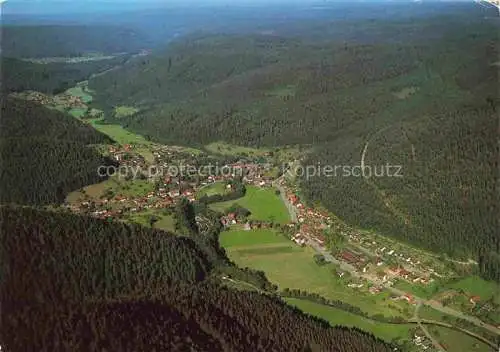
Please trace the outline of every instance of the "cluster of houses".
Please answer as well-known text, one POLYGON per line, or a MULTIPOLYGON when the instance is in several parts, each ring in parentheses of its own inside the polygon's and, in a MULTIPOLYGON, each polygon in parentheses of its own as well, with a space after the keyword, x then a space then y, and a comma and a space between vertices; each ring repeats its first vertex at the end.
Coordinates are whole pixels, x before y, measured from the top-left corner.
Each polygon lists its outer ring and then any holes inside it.
POLYGON ((387 246, 379 244, 375 241, 370 241, 363 238, 360 234, 354 233, 349 234, 344 232, 341 234, 348 236, 349 241, 370 249, 377 257, 376 262, 376 266, 380 267, 391 261, 396 261, 402 264, 398 267, 394 267, 386 269, 386 274, 391 277, 398 277, 415 284, 422 284, 427 285, 435 281, 430 277, 433 275, 440 277, 441 275, 431 268, 424 265, 421 261, 403 253, 397 251, 387 246))
POLYGON ((432 342, 427 337, 415 334, 413 340, 412 338, 413 343, 424 351, 430 350, 428 351, 433 351, 434 349, 432 342))
POLYGON ((145 159, 139 154, 134 152, 135 146, 130 144, 126 144, 122 146, 109 146, 108 151, 110 156, 115 160, 120 163, 120 166, 131 167, 139 167, 143 170, 146 170, 147 165, 145 159))
POLYGON ((44 94, 39 92, 33 91, 26 91, 19 93, 13 93, 12 95, 20 98, 40 104, 46 106, 60 106, 64 108, 87 108, 86 104, 82 100, 80 97, 74 96, 70 94, 64 93, 56 96, 52 96, 44 94))
MULTIPOLYGON (((411 283, 428 285, 435 280, 431 276, 435 271, 428 267, 428 271, 412 269, 414 266, 421 265, 420 261, 396 252, 396 250, 379 245, 374 241, 368 241, 360 234, 349 228, 336 224, 328 213, 320 210, 309 208, 302 203, 298 195, 287 187, 285 180, 281 180, 280 184, 286 191, 287 200, 296 210, 299 231, 291 239, 299 245, 303 245, 311 240, 323 246, 325 242, 324 230, 333 226, 352 243, 359 245, 360 249, 369 248, 373 255, 368 255, 363 251, 358 251, 353 248, 345 249, 334 255, 337 259, 352 266, 366 278, 374 278, 373 282, 381 283, 392 286, 395 280, 400 279, 406 280, 411 283), (396 262, 401 264, 390 266, 391 262, 396 262)), ((384 287, 376 285, 369 288, 370 293, 376 294, 382 291, 384 287)), ((400 298, 414 304, 413 299, 409 294, 400 298)))
POLYGON ((307 238, 301 233, 297 233, 296 235, 292 236, 292 240, 300 246, 304 246, 306 244, 307 240, 307 238))
POLYGON ((310 240, 314 241, 323 247, 326 243, 326 238, 324 235, 324 231, 330 227, 329 223, 331 219, 328 213, 323 211, 307 207, 301 202, 299 197, 286 186, 285 182, 281 179, 280 184, 286 191, 286 196, 289 202, 294 209, 297 215, 297 219, 299 232, 292 237, 294 241, 299 244, 303 244, 310 240))
POLYGON ((406 293, 406 294, 399 296, 391 297, 392 300, 397 301, 405 301, 409 303, 409 304, 416 305, 417 303, 417 302, 414 297, 410 294, 406 293))

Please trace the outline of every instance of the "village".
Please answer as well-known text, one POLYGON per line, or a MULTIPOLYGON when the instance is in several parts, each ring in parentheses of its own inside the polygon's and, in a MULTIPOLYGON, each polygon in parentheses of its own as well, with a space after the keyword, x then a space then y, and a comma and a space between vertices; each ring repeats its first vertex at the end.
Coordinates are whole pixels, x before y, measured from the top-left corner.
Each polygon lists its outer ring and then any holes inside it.
MULTIPOLYGON (((150 183, 152 189, 145 194, 124 194, 129 192, 111 191, 106 192, 98 199, 91 199, 87 197, 78 202, 67 203, 66 207, 76 213, 82 213, 94 216, 101 219, 113 220, 123 218, 126 214, 137 213, 150 209, 163 209, 173 207, 179 199, 183 197, 195 203, 198 190, 217 182, 229 182, 236 179, 241 179, 246 184, 261 187, 270 187, 272 183, 272 178, 265 175, 271 166, 266 163, 261 164, 245 161, 240 161, 233 163, 219 163, 213 159, 207 159, 207 165, 200 166, 200 161, 197 155, 185 152, 182 148, 165 146, 156 146, 152 148, 155 164, 149 164, 137 150, 137 146, 128 143, 122 146, 112 145, 108 147, 105 154, 115 161, 119 163, 119 167, 110 167, 114 173, 113 177, 118 179, 126 185, 128 181, 132 182, 137 180, 150 183)), ((228 183, 228 192, 232 186, 228 183)))
MULTIPOLYGON (((289 225, 295 232, 291 239, 300 246, 311 245, 332 256, 332 260, 346 270, 340 270, 338 274, 341 279, 348 270, 362 281, 357 280, 347 285, 352 288, 360 289, 364 287, 372 294, 379 294, 387 287, 397 286, 401 282, 405 282, 409 285, 419 284, 425 287, 431 284, 444 275, 426 264, 426 260, 420 259, 417 253, 409 254, 409 249, 391 248, 389 244, 378 243, 367 236, 349 228, 340 222, 326 211, 312 208, 305 205, 301 200, 295 187, 289 185, 286 178, 280 178, 279 185, 286 193, 286 198, 297 217, 297 222, 289 225), (335 237, 335 234, 340 235, 339 241, 332 247, 328 242, 329 238, 335 237)), ((392 299, 405 301, 412 305, 417 304, 412 294, 403 293, 399 295, 393 295, 392 299)))
MULTIPOLYGON (((137 146, 129 143, 122 146, 112 145, 107 147, 107 155, 119 163, 118 175, 112 176, 127 181, 140 180, 151 183, 150 190, 144 194, 123 194, 127 192, 106 192, 98 199, 84 199, 79 202, 65 205, 73 212, 89 214, 102 219, 121 219, 127 214, 139 213, 149 209, 163 209, 173 207, 182 196, 191 202, 195 202, 200 189, 217 182, 226 182, 229 193, 231 189, 230 181, 239 178, 244 184, 260 187, 271 187, 276 180, 268 174, 273 165, 244 160, 218 164, 217 159, 201 158, 178 147, 162 146, 153 146, 154 166, 147 162, 137 151, 137 146), (210 164, 209 170, 206 166, 200 167, 200 161, 210 164)), ((294 188, 288 185, 285 178, 280 178, 277 185, 287 193, 283 195, 296 213, 296 222, 288 223, 288 229, 293 233, 291 240, 302 246, 312 243, 322 248, 327 248, 328 233, 337 232, 344 238, 344 243, 332 252, 335 259, 357 272, 360 276, 377 285, 370 287, 370 293, 379 293, 383 286, 393 286, 397 280, 404 280, 411 284, 428 285, 441 275, 418 259, 373 241, 368 241, 366 237, 340 224, 327 211, 315 209, 304 205, 294 188)), ((221 221, 225 226, 237 224, 238 220, 235 213, 223 214, 221 221)), ((272 226, 263 222, 243 223, 245 229, 249 229, 272 226)), ((411 302, 410 297, 402 298, 411 302)))
MULTIPOLYGON (((222 184, 227 193, 234 192, 232 181, 238 180, 244 184, 260 188, 271 188, 276 190, 295 213, 295 221, 280 225, 281 231, 289 234, 289 238, 299 246, 310 246, 316 249, 320 249, 323 256, 329 256, 338 267, 336 274, 341 279, 347 274, 352 279, 340 281, 350 288, 373 295, 378 295, 390 288, 390 300, 407 302, 410 306, 416 306, 419 302, 407 288, 416 285, 426 287, 447 274, 444 270, 437 270, 430 266, 428 260, 420 255, 400 246, 395 246, 383 238, 373 238, 350 228, 339 221, 336 217, 324 210, 308 206, 300 199, 297 188, 283 177, 271 177, 269 171, 276 166, 269 162, 260 163, 239 158, 220 159, 197 155, 179 147, 159 145, 152 145, 151 150, 154 157, 154 165, 149 162, 139 153, 137 145, 130 144, 108 146, 105 154, 119 163, 120 172, 112 177, 121 181, 120 187, 112 191, 108 189, 97 199, 86 196, 66 205, 72 212, 90 215, 102 219, 127 221, 135 214, 150 214, 154 211, 172 210, 181 197, 193 202, 198 201, 202 190, 216 183, 222 184), (148 186, 136 192, 127 191, 135 182, 148 186), (163 171, 150 171, 153 165, 163 171), (337 238, 334 244, 329 243, 333 238, 337 238), (204 165, 211 165, 208 171, 204 165)), ((227 228, 236 225, 247 231, 276 227, 272 222, 251 220, 231 210, 221 214, 220 222, 227 228)), ((480 297, 467 297, 473 307, 480 302, 480 297)), ((205 220, 198 217, 197 222, 201 223, 205 220)))

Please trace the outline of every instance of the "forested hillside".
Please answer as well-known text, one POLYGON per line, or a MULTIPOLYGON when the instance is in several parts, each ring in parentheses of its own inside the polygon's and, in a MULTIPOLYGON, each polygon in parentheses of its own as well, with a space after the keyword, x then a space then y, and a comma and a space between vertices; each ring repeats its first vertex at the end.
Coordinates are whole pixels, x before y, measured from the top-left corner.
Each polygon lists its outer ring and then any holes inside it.
POLYGON ((5 94, 27 90, 32 90, 41 92, 47 94, 58 94, 74 86, 79 82, 87 79, 93 74, 107 70, 124 63, 128 59, 128 55, 120 55, 116 57, 108 59, 74 63, 37 63, 6 57, 2 57, 1 67, 2 69, 2 93, 5 94))
POLYGON ((62 213, 43 212, 27 208, 4 207, 0 208, 2 273, 2 328, 0 336, 5 351, 35 350, 50 351, 61 349, 75 351, 102 350, 152 350, 185 351, 191 349, 207 351, 374 351, 389 351, 389 346, 357 330, 330 327, 324 322, 313 319, 273 298, 256 293, 233 291, 208 282, 201 282, 210 270, 210 265, 191 239, 171 235, 165 232, 62 213))
POLYGON ((0 136, 0 158, 2 166, 0 176, 1 193, 1 203, 33 204, 49 204, 63 201, 67 193, 88 184, 96 183, 101 180, 97 173, 97 168, 102 165, 106 165, 112 162, 103 158, 97 150, 89 145, 113 143, 108 137, 72 118, 58 111, 46 108, 33 103, 10 98, 4 98, 1 103, 0 136))
POLYGON ((6 57, 23 58, 36 58, 82 56, 91 53, 111 54, 127 52, 134 52, 148 47, 149 43, 146 36, 142 34, 137 30, 118 26, 98 25, 7 25, 2 27, 2 55, 6 57))
POLYGON ((341 28, 354 30, 340 37, 323 35, 314 40, 311 33, 329 32, 335 25, 320 23, 300 26, 295 33, 289 26, 286 32, 298 35, 194 36, 174 44, 165 52, 157 54, 90 81, 90 87, 97 92, 97 103, 107 108, 117 105, 134 105, 142 110, 135 115, 116 121, 130 129, 164 143, 202 145, 221 140, 235 144, 258 147, 303 144, 315 146, 304 164, 339 166, 360 166, 362 154, 366 165, 401 165, 404 177, 369 179, 350 177, 311 178, 302 180, 302 194, 310 202, 319 201, 353 225, 374 230, 461 258, 480 259, 482 276, 499 281, 497 266, 499 243, 495 183, 498 166, 497 122, 498 86, 498 23, 482 8, 473 4, 456 4, 453 17, 441 12, 439 16, 385 22, 365 21, 335 23, 341 28))

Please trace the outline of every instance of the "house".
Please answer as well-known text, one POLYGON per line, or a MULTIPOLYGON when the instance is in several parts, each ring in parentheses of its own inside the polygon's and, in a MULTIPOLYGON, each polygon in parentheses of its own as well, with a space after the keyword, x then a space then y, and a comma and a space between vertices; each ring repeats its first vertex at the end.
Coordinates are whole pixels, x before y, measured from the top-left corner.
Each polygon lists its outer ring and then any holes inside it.
POLYGON ((472 296, 469 301, 474 305, 480 302, 481 300, 480 296, 472 296))
POLYGON ((409 294, 408 293, 400 297, 403 300, 405 300, 409 303, 413 304, 414 302, 414 301, 413 297, 409 294))
POLYGON ((177 188, 177 190, 172 190, 168 192, 168 194, 171 198, 178 197, 180 196, 180 192, 177 188))
POLYGON ((298 202, 298 197, 294 194, 290 194, 288 198, 290 202, 294 205, 298 202))
POLYGON ((402 269, 399 271, 399 275, 404 278, 407 279, 408 279, 408 278, 411 274, 412 273, 404 269, 402 269))

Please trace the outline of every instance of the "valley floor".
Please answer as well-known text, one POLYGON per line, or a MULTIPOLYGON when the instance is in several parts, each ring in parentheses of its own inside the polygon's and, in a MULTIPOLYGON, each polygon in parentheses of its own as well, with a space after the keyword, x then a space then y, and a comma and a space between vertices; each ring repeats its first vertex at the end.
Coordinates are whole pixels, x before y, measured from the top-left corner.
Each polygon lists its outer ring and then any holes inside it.
MULTIPOLYGON (((238 156, 242 151, 247 155, 247 161, 238 165, 256 177, 246 180, 247 192, 244 197, 233 201, 214 203, 209 207, 221 213, 227 226, 220 236, 220 242, 232 260, 240 266, 262 270, 271 282, 277 284, 280 293, 288 303, 306 312, 325 319, 332 324, 355 326, 387 341, 395 341, 411 350, 424 346, 438 350, 456 351, 457 346, 467 346, 467 351, 492 351, 500 334, 500 293, 499 286, 474 277, 459 278, 446 262, 432 254, 371 232, 352 228, 324 209, 306 204, 300 199, 300 191, 291 177, 277 177, 273 169, 279 168, 284 157, 292 163, 300 157, 291 148, 271 157, 268 150, 259 151, 246 148, 232 148, 222 144, 209 145, 205 150, 157 144, 126 130, 121 126, 107 124, 101 115, 89 117, 91 95, 83 84, 58 97, 27 96, 32 99, 42 99, 45 104, 66 111, 111 137, 117 144, 110 146, 100 146, 105 154, 117 160, 124 166, 141 169, 142 178, 113 176, 107 181, 78 190, 67 197, 67 207, 78 213, 85 213, 101 218, 137 223, 173 232, 176 228, 171 208, 182 196, 193 202, 202 195, 226 194, 228 182, 233 176, 210 176, 200 179, 189 179, 178 182, 171 176, 145 173, 151 165, 183 164, 195 164, 198 156, 204 154, 238 156), (444 322, 482 336, 491 346, 460 331, 440 326, 423 327, 415 323, 418 318, 444 322), (226 211, 234 204, 247 208, 251 214, 247 219, 238 218, 226 211), (328 301, 345 303, 351 308, 326 306, 318 302, 317 295, 328 301), (316 302, 303 297, 316 293, 316 302), (303 293, 289 294, 296 289, 303 293)), ((252 289, 250 283, 238 283, 239 289, 252 289)), ((122 114, 135 113, 126 107, 119 109, 122 114)), ((462 265, 477 265, 471 262, 462 265)))

